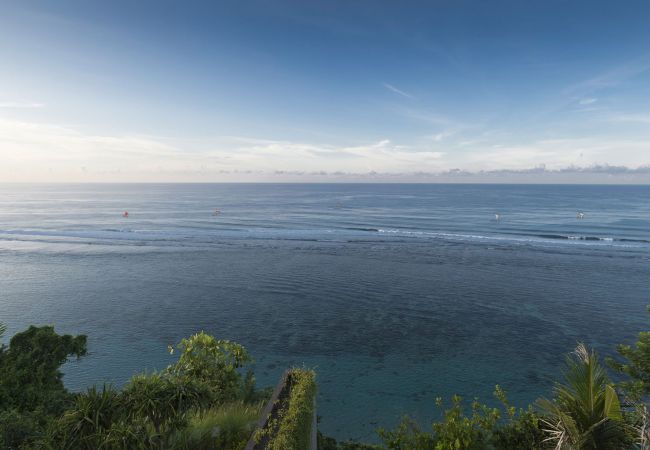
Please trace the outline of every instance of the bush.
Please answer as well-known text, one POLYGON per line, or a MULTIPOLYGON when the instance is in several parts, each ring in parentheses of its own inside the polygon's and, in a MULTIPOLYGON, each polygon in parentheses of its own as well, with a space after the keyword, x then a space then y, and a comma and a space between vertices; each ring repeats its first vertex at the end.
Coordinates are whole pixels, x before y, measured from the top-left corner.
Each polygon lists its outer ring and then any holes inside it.
POLYGON ((171 434, 187 424, 188 413, 193 410, 200 410, 208 406, 212 399, 212 391, 205 383, 187 378, 178 378, 170 377, 163 374, 156 373, 149 375, 142 375, 134 376, 124 389, 122 393, 122 401, 125 408, 128 412, 127 420, 136 423, 140 420, 153 428, 152 440, 161 443, 166 441, 171 434))
POLYGON ((251 382, 254 390, 254 378, 251 373, 247 378, 247 385, 242 384, 242 377, 238 370, 253 360, 242 345, 226 340, 218 340, 202 331, 187 339, 183 339, 177 347, 181 352, 178 362, 167 369, 167 373, 176 377, 182 377, 206 383, 212 389, 215 402, 220 403, 237 400, 244 395, 251 395, 251 382))
POLYGON ((77 395, 73 406, 61 417, 52 423, 50 427, 48 440, 56 447, 63 448, 94 449, 99 448, 104 441, 106 435, 112 427, 114 423, 119 421, 124 415, 118 392, 111 387, 105 385, 103 389, 99 390, 95 387, 88 389, 86 393, 77 395))
POLYGON ((41 423, 43 417, 40 411, 30 412, 19 412, 16 408, 3 411, 0 410, 0 448, 5 449, 19 448, 23 444, 30 443, 41 434, 43 427, 41 423))
POLYGON ((199 412, 195 412, 189 417, 187 426, 173 436, 170 447, 180 449, 209 450, 213 449, 228 450, 243 450, 254 428, 263 407, 262 403, 252 405, 241 402, 233 402, 199 412))
POLYGON ((279 400, 283 403, 279 408, 278 417, 269 421, 266 429, 261 431, 260 437, 265 434, 270 438, 267 444, 266 448, 270 450, 307 450, 310 445, 316 390, 315 372, 311 370, 299 369, 292 369, 288 374, 287 381, 290 387, 288 398, 279 400))
MULTIPOLYGON (((406 416, 396 428, 391 431, 379 430, 379 434, 387 448, 391 450, 481 450, 489 449, 506 450, 533 450, 542 449, 545 436, 540 426, 540 420, 531 407, 527 410, 517 409, 509 405, 505 392, 497 385, 494 394, 502 404, 502 409, 489 407, 474 400, 469 407, 470 414, 465 413, 466 408, 460 396, 453 396, 450 408, 443 411, 443 420, 432 423, 431 432, 423 431, 416 422, 406 416)), ((443 408, 443 401, 439 398, 435 402, 439 408, 443 408)))
POLYGON ((417 423, 407 416, 402 418, 395 430, 378 429, 378 434, 388 449, 393 450, 426 450, 435 448, 436 438, 430 433, 423 432, 417 423))

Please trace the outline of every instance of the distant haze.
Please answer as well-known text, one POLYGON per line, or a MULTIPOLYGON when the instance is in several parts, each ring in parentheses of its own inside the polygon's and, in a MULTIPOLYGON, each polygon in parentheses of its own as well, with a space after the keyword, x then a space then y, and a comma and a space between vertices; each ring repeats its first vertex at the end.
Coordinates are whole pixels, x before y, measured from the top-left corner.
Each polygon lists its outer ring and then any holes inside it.
POLYGON ((106 2, 17 0, 5 2, 0 17, 0 182, 229 182, 419 182, 650 183, 650 3, 645 1, 429 2, 325 1, 321 2, 251 1, 229 2, 116 1, 106 2))

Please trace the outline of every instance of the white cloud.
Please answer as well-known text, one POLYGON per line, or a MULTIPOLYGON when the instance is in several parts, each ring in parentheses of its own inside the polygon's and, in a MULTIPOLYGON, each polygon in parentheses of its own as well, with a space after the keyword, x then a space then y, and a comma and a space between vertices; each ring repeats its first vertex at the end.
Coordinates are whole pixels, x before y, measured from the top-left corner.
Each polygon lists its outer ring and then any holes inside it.
POLYGON ((26 102, 4 101, 0 101, 0 108, 11 109, 21 109, 23 108, 27 109, 42 108, 45 106, 43 103, 31 102, 26 102))
POLYGON ((414 97, 410 94, 404 91, 399 89, 396 87, 388 83, 383 83, 382 85, 387 89, 391 91, 407 98, 413 99, 414 97))
POLYGON ((141 181, 164 180, 191 181, 193 176, 207 176, 227 171, 252 171, 256 172, 295 171, 406 171, 426 168, 437 171, 443 153, 424 149, 413 149, 384 140, 366 144, 337 146, 333 145, 227 136, 187 142, 150 136, 127 135, 113 136, 81 132, 72 128, 56 125, 0 119, 0 181, 85 181, 141 181))
POLYGON ((614 116, 609 120, 615 122, 624 122, 633 123, 646 124, 650 124, 650 115, 636 114, 622 114, 614 116))
POLYGON ((569 168, 623 166, 631 170, 650 164, 650 140, 636 139, 605 140, 596 138, 540 140, 512 143, 498 133, 483 133, 479 136, 436 136, 407 145, 384 139, 370 142, 339 145, 231 136, 223 136, 187 141, 140 135, 115 136, 81 132, 71 127, 0 119, 0 181, 204 181, 237 180, 246 173, 246 180, 279 179, 290 173, 307 177, 311 174, 355 174, 382 173, 386 174, 441 173, 455 169, 476 173, 488 171, 523 171, 542 166, 551 172, 569 168))
POLYGON ((471 171, 490 170, 522 170, 542 166, 550 170, 557 170, 567 167, 587 167, 599 165, 622 165, 632 168, 636 168, 647 165, 650 161, 650 140, 605 140, 593 138, 557 139, 540 140, 525 144, 505 144, 488 151, 480 150, 475 150, 467 154, 461 167, 471 171))
POLYGON ((597 102, 597 98, 584 98, 579 100, 579 104, 582 105, 589 105, 594 103, 597 102))
POLYGON ((584 91, 585 93, 592 92, 605 88, 617 86, 649 70, 650 70, 650 53, 646 53, 637 58, 623 63, 586 80, 575 84, 567 88, 567 92, 573 92, 584 91))

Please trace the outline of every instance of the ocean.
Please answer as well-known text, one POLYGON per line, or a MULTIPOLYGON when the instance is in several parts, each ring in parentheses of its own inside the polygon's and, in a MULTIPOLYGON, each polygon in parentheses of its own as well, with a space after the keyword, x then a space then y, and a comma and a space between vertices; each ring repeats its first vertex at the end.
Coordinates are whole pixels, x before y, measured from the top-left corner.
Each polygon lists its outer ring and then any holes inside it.
POLYGON ((166 346, 201 330, 243 344, 254 357, 258 384, 274 385, 287 366, 313 366, 318 372, 320 430, 338 438, 376 440, 375 429, 392 426, 407 412, 425 424, 440 416, 433 399, 458 394, 491 402, 495 383, 503 386, 514 404, 524 406, 541 396, 549 396, 566 354, 581 340, 605 355, 612 355, 617 343, 632 343, 639 331, 650 330, 650 316, 644 309, 650 301, 650 186, 348 184, 0 184, 0 321, 8 326, 7 337, 31 324, 53 324, 60 333, 88 334, 89 356, 64 365, 66 387, 76 391, 103 381, 122 385, 133 374, 163 368, 173 360, 166 346))

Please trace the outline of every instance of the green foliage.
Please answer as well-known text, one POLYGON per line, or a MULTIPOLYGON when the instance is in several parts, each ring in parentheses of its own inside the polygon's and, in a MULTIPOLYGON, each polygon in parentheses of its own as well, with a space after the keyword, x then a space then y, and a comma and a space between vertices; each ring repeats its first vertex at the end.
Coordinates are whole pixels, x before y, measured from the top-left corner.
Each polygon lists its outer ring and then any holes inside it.
POLYGON ((247 400, 264 396, 265 392, 255 391, 255 380, 251 372, 243 381, 237 370, 250 359, 242 346, 226 341, 217 341, 212 337, 201 333, 181 342, 179 346, 183 351, 178 363, 161 372, 134 376, 120 393, 108 385, 101 390, 94 388, 76 396, 70 409, 50 426, 48 437, 42 441, 42 448, 81 449, 113 449, 212 448, 235 449, 243 447, 259 414, 260 405, 244 404, 247 400), (217 407, 229 396, 243 399, 222 408, 217 407))
POLYGON ((74 406, 52 425, 48 441, 50 448, 73 449, 120 449, 139 448, 154 449, 158 448, 189 449, 238 449, 250 436, 252 425, 257 419, 261 405, 250 406, 241 402, 207 410, 211 397, 211 392, 204 383, 181 378, 170 377, 164 374, 135 375, 121 393, 106 385, 102 391, 92 387, 85 393, 77 396, 74 406))
MULTIPOLYGON (((451 408, 444 412, 444 421, 433 423, 432 427, 436 438, 436 450, 457 450, 461 449, 476 450, 487 448, 490 441, 491 433, 500 417, 499 410, 474 401, 471 405, 471 415, 467 417, 464 413, 461 396, 453 396, 451 408)), ((440 407, 443 402, 438 398, 437 402, 440 407)))
MULTIPOLYGON (((64 387, 60 367, 71 357, 80 357, 86 354, 86 336, 57 335, 52 327, 32 327, 12 338, 8 345, 0 345, 0 448, 108 450, 129 449, 204 449, 243 450, 269 392, 256 390, 253 372, 241 373, 252 359, 241 345, 225 340, 218 340, 202 332, 181 341, 177 348, 181 351, 178 362, 161 372, 134 376, 121 392, 108 385, 79 394, 69 394, 64 387)), ((601 450, 634 448, 634 437, 649 438, 650 418, 644 405, 623 410, 617 394, 594 353, 581 345, 568 357, 564 383, 555 385, 553 400, 539 400, 540 410, 518 409, 509 404, 504 392, 497 385, 495 395, 503 407, 495 408, 473 401, 469 405, 456 395, 446 407, 440 398, 436 402, 442 418, 425 431, 407 416, 393 431, 378 430, 386 449, 393 450, 540 450, 552 445, 557 450, 601 450)), ((289 394, 279 400, 277 414, 258 435, 267 439, 269 450, 301 450, 309 448, 316 390, 315 374, 312 370, 294 369, 288 373, 289 394)), ((610 361, 610 365, 628 378, 621 385, 636 402, 650 394, 650 336, 649 332, 640 334, 636 346, 618 346, 623 362, 610 361)), ((376 450, 382 447, 353 442, 339 442, 318 433, 319 448, 326 450, 376 450)), ((6 329, 0 323, 0 337, 6 329)))
POLYGON ((204 408, 210 403, 212 391, 205 383, 184 377, 180 378, 170 377, 163 374, 154 373, 149 375, 140 375, 134 376, 124 389, 122 393, 122 401, 128 411, 127 419, 131 422, 143 422, 153 428, 152 440, 159 443, 161 449, 166 439, 176 430, 186 425, 187 414, 190 410, 204 408))
POLYGON ((218 449, 223 450, 243 450, 256 424, 263 407, 263 403, 249 404, 239 401, 214 407, 204 411, 196 411, 189 417, 187 426, 174 434, 170 442, 170 448, 181 449, 204 450, 218 449))
POLYGON ((639 332, 638 339, 634 346, 626 345, 618 345, 617 350, 619 354, 625 361, 623 362, 612 359, 607 360, 608 364, 616 371, 625 376, 625 380, 618 385, 624 389, 626 394, 634 401, 639 401, 642 397, 650 395, 650 332, 639 332))
POLYGON ((149 439, 144 421, 127 421, 128 411, 128 405, 124 404, 121 393, 110 386, 105 385, 102 390, 92 387, 82 394, 77 395, 73 406, 64 414, 50 425, 47 437, 42 446, 46 448, 90 450, 100 448, 112 449, 125 448, 144 448, 149 439))
POLYGON ((554 388, 555 398, 551 401, 545 399, 539 400, 539 405, 547 416, 544 420, 550 441, 554 442, 558 449, 594 450, 619 449, 629 445, 629 431, 624 421, 618 397, 594 351, 588 351, 584 344, 579 344, 574 352, 567 357, 564 385, 559 383, 554 388))
MULTIPOLYGON (((167 369, 168 373, 176 377, 183 377, 197 381, 203 382, 210 386, 213 391, 215 399, 218 403, 236 400, 242 396, 244 391, 241 374, 237 371, 252 360, 244 347, 239 344, 226 340, 219 340, 201 331, 187 339, 183 339, 177 347, 181 352, 178 362, 167 369)), ((250 396, 250 382, 255 383, 251 373, 248 379, 247 389, 250 396)))
POLYGON ((256 388, 256 380, 252 370, 248 370, 242 382, 240 398, 245 403, 253 404, 264 401, 268 401, 272 395, 273 388, 271 387, 260 389, 256 388))
MULTIPOLYGON (((532 409, 517 409, 509 405, 505 392, 497 385, 494 395, 502 404, 502 409, 489 407, 475 400, 471 403, 468 414, 460 396, 453 396, 450 407, 442 412, 442 421, 432 423, 431 432, 423 431, 417 423, 408 417, 403 418, 394 431, 379 430, 379 435, 388 449, 393 450, 482 450, 486 449, 529 450, 542 449, 545 436, 539 426, 539 419, 532 409)), ((435 402, 439 408, 444 408, 442 400, 438 398, 435 402)))
POLYGON ((384 444, 389 450, 427 450, 434 449, 437 441, 434 435, 430 433, 424 432, 416 422, 407 416, 402 418, 396 429, 392 430, 379 429, 378 433, 384 444))
POLYGON ((505 390, 504 392, 498 384, 495 388, 494 395, 501 403, 504 411, 501 419, 497 426, 492 431, 491 443, 495 449, 522 450, 537 450, 545 448, 544 441, 546 437, 542 429, 540 418, 530 405, 527 409, 519 408, 519 409, 509 404, 505 390))
POLYGON ((42 432, 43 426, 42 422, 44 417, 40 411, 30 412, 21 412, 15 409, 10 409, 6 410, 0 410, 0 444, 0 448, 6 449, 17 448, 22 444, 31 442, 42 432))
POLYGON ((8 448, 16 448, 21 444, 33 441, 42 435, 49 421, 63 412, 73 398, 64 388, 60 366, 73 356, 80 357, 86 354, 86 336, 57 335, 51 326, 37 327, 31 326, 25 331, 17 334, 10 339, 9 346, 0 346, 0 422, 3 445, 8 448))
POLYGON ((0 402, 6 409, 13 408, 19 411, 33 411, 40 408, 43 412, 57 413, 61 411, 69 397, 63 385, 60 367, 71 356, 81 357, 86 354, 86 336, 57 335, 51 326, 38 327, 30 326, 26 331, 19 333, 12 337, 8 348, 4 350, 0 359, 0 402))
POLYGON ((269 421, 266 429, 261 431, 258 438, 264 433, 270 438, 266 446, 267 450, 283 450, 287 449, 300 450, 308 450, 310 443, 311 431, 313 419, 316 390, 315 371, 303 369, 293 369, 289 372, 287 381, 291 387, 288 398, 284 399, 279 409, 278 417, 274 420, 269 421))
POLYGON ((531 406, 527 409, 520 409, 519 414, 510 421, 498 427, 493 430, 492 442, 494 449, 523 450, 540 450, 545 448, 544 441, 547 437, 543 431, 540 417, 533 410, 531 406))

